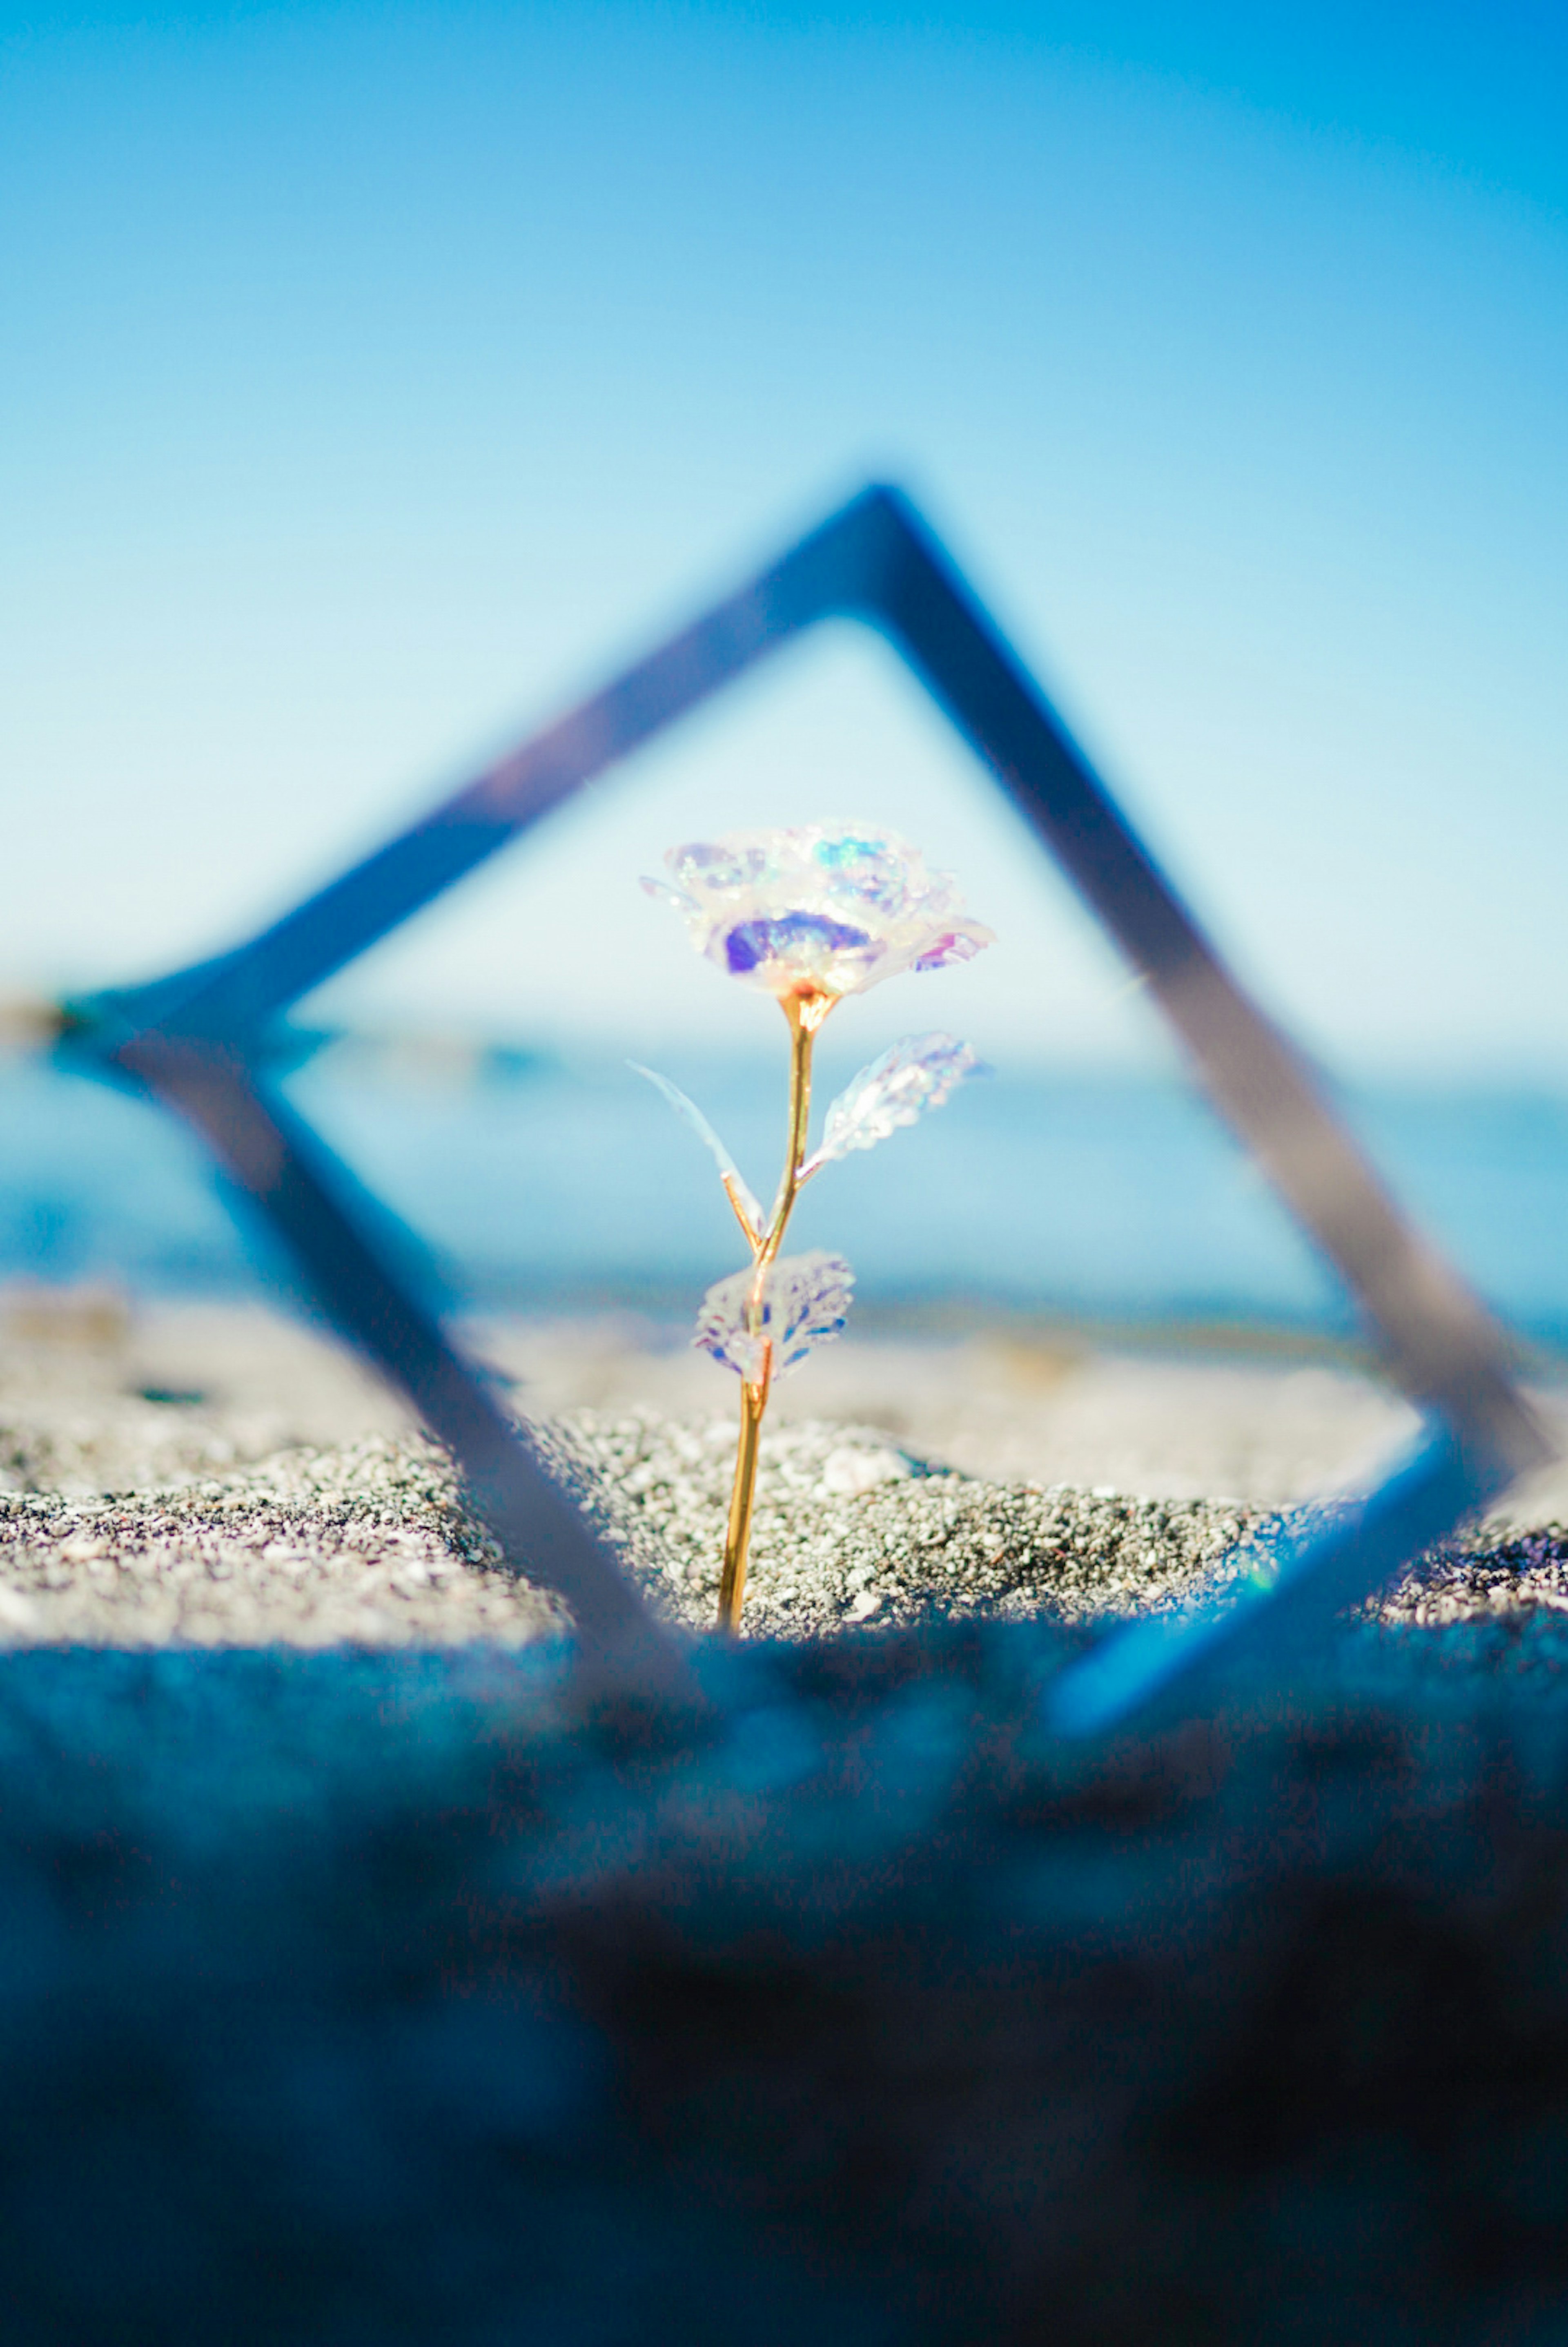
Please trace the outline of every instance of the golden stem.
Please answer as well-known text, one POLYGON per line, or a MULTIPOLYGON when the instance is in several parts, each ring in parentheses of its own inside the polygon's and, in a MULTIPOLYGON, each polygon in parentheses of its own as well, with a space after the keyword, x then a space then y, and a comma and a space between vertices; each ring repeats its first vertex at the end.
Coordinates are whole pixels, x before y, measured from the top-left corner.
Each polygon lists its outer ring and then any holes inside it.
MULTIPOLYGON (((812 1050, 816 1034, 837 998, 822 994, 789 995, 781 999, 791 1039, 788 1146, 784 1169, 767 1228, 752 1239, 755 1274, 748 1305, 748 1334, 762 1343, 762 1312, 768 1272, 777 1257, 800 1184, 800 1167, 805 1159, 809 1114, 812 1050)), ((728 1634, 738 1631, 744 1593, 761 1429, 771 1380, 771 1343, 763 1343, 763 1371, 759 1380, 742 1382, 740 1427, 725 1547, 718 1613, 718 1627, 728 1634)))
POLYGON ((767 1271, 777 1257, 799 1186, 799 1170, 805 1157, 809 1113, 812 1051, 820 1016, 809 1020, 807 1006, 830 998, 812 997, 805 999, 794 995, 785 998, 782 1006, 790 1030, 791 1048, 788 1144, 786 1161, 767 1229, 762 1235, 756 1254, 757 1271, 750 1302, 754 1334, 759 1333, 755 1315, 759 1315, 767 1271))
POLYGON ((760 1429, 768 1395, 768 1378, 742 1384, 740 1430, 727 1532, 718 1612, 718 1628, 728 1635, 738 1632, 744 1594, 751 1521, 754 1504, 760 1429))

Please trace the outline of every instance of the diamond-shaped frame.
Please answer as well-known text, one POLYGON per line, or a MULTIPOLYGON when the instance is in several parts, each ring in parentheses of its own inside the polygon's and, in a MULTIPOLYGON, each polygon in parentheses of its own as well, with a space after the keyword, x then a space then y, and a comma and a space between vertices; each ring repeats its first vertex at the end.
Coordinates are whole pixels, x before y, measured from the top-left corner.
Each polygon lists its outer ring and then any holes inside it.
POLYGON ((264 1078, 269 1030, 290 1007, 585 784, 786 642, 829 617, 854 618, 883 632, 1005 790, 1160 1002, 1221 1112, 1359 1303, 1393 1378, 1423 1415, 1421 1439, 1376 1491, 1214 1613, 1138 1623, 1109 1635, 1054 1684, 1050 1714, 1063 1733, 1084 1734, 1125 1719, 1163 1692, 1196 1701, 1205 1665, 1227 1648, 1287 1653, 1552 1450, 1510 1378, 1502 1331, 1443 1260, 1407 1223, 1328 1104, 1306 1061, 1240 988, 915 508, 894 489, 870 487, 766 569, 576 709, 262 932, 213 961, 74 1007, 67 1050, 76 1063, 141 1090, 188 1121, 289 1246, 326 1317, 397 1387, 456 1459, 473 1502, 513 1559, 567 1601, 587 1655, 654 1686, 685 1679, 678 1649, 493 1394, 401 1272, 376 1225, 385 1218, 264 1078))

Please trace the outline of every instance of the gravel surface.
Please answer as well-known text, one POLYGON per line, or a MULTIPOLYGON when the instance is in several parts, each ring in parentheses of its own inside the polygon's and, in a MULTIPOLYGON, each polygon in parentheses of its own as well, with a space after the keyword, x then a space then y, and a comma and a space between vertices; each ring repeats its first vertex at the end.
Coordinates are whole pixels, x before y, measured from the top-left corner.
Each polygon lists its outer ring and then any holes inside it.
MULTIPOLYGON (((209 1307, 132 1320, 109 1298, 34 1303, 0 1329, 0 1642, 220 1645, 523 1645, 561 1628, 559 1607, 508 1568, 463 1509, 446 1460, 357 1365, 280 1318, 209 1307)), ((847 1625, 896 1627, 932 1614, 1078 1620, 1183 1603, 1266 1557, 1335 1447, 1403 1431, 1404 1413, 1365 1380, 1319 1368, 1054 1358, 904 1346, 841 1356, 825 1394, 845 1415, 812 1420, 781 1411, 764 1436, 745 1625, 751 1635, 808 1637, 847 1625), (1122 1483, 974 1471, 975 1426, 991 1399, 1014 1448, 1067 1470, 1125 1465, 1122 1483), (1189 1438, 1208 1464, 1226 1457, 1247 1468, 1240 1498, 1170 1490, 1172 1449, 1189 1438), (889 1427, 897 1421, 952 1436, 952 1450, 931 1451, 889 1427), (1106 1414, 1119 1395, 1122 1420, 1109 1442, 1106 1414)), ((712 1624, 735 1436, 703 1364, 638 1347, 612 1327, 488 1331, 488 1355, 516 1378, 543 1443, 660 1608, 693 1629, 712 1624), (622 1398, 638 1379, 683 1407, 676 1413, 622 1398)), ((1568 1540, 1542 1486, 1405 1581, 1382 1607, 1388 1618, 1431 1624, 1568 1604, 1568 1540)))
MULTIPOLYGON (((238 1471, 105 1497, 43 1491, 0 1492, 0 1641, 137 1645, 526 1645, 564 1626, 557 1604, 509 1570, 484 1532, 466 1515, 448 1460, 423 1438, 372 1436, 333 1449, 295 1448, 238 1471)), ((1305 1512, 991 1482, 918 1460, 875 1430, 803 1422, 764 1438, 745 1626, 751 1636, 809 1637, 849 1625, 906 1625, 929 1614, 1086 1619, 1181 1604, 1256 1565, 1305 1512)), ((647 1409, 624 1414, 577 1412, 540 1426, 538 1438, 657 1605, 688 1628, 708 1629, 714 1618, 734 1435, 727 1420, 683 1425, 647 1409)), ((1524 1533, 1482 1525, 1396 1590, 1383 1609, 1390 1616, 1427 1623, 1568 1603, 1568 1535, 1553 1526, 1524 1533)))
MULTIPOLYGON (((1187 1598, 1213 1577, 1226 1553, 1270 1532, 1280 1520, 1227 1502, 1166 1501, 1060 1487, 1045 1490, 968 1477, 911 1456, 874 1430, 805 1421, 763 1436, 745 1623, 751 1635, 807 1637, 847 1624, 911 1623, 929 1613, 1019 1616, 1044 1610, 1066 1618, 1139 1610, 1187 1598)), ((645 1410, 614 1418, 584 1411, 555 1423, 549 1438, 576 1464, 578 1486, 638 1575, 672 1614, 697 1628, 714 1620, 735 1438, 728 1420, 681 1426, 645 1410)))
POLYGON ((461 1513, 447 1461, 428 1444, 370 1437, 339 1450, 291 1450, 236 1475, 89 1500, 46 1492, 0 1495, 0 1632, 10 1644, 65 1641, 109 1645, 296 1645, 454 1644, 481 1639, 518 1645, 560 1626, 550 1602, 499 1567, 489 1546, 461 1513))
MULTIPOLYGON (((90 1499, 42 1491, 0 1493, 0 1635, 14 1643, 264 1645, 525 1643, 561 1626, 552 1602, 508 1571, 484 1532, 465 1515, 448 1460, 423 1439, 372 1436, 337 1449, 294 1449, 231 1474, 90 1499)), ((910 1622, 928 1612, 1082 1616, 1178 1601, 1211 1580, 1223 1555, 1266 1534, 1281 1520, 1232 1505, 1001 1485, 929 1466, 870 1430, 803 1422, 764 1437, 746 1624, 752 1635, 808 1636, 847 1624, 910 1622)), ((540 1439, 657 1604, 691 1628, 712 1624, 735 1437, 727 1420, 687 1426, 644 1410, 617 1416, 579 1411, 540 1427, 540 1439)))

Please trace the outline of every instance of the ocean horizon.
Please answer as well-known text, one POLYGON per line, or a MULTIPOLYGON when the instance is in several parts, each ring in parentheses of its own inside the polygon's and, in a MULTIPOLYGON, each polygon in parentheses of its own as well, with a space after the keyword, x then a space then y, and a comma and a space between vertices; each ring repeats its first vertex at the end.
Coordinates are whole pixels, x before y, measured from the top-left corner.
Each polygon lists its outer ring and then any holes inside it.
MULTIPOLYGON (((1355 1339, 1357 1319, 1341 1289, 1200 1096, 1172 1078, 1006 1066, 964 1084, 945 1108, 875 1148, 828 1167, 801 1197, 790 1246, 833 1248, 855 1268, 858 1325, 960 1328, 1007 1319, 1060 1321, 1131 1334, 1177 1328, 1242 1345, 1338 1346, 1355 1339)), ((387 1233, 438 1297, 482 1311, 629 1310, 672 1320, 694 1313, 705 1286, 738 1266, 744 1253, 708 1154, 650 1085, 613 1055, 503 1053, 450 1067, 378 1068, 330 1050, 286 1079, 285 1091, 345 1165, 397 1218, 387 1233)), ((237 1222, 195 1141, 143 1102, 45 1063, 0 1067, 0 1280, 112 1284, 146 1296, 235 1295, 288 1286, 289 1272, 243 1211, 237 1222)), ((1401 1204, 1527 1345, 1568 1353, 1568 1095, 1542 1085, 1416 1082, 1353 1085, 1339 1102, 1401 1204)), ((758 1193, 770 1195, 783 1137, 781 1073, 772 1063, 676 1052, 663 1065, 717 1125, 758 1193)), ((819 1086, 820 1111, 850 1064, 819 1086)))

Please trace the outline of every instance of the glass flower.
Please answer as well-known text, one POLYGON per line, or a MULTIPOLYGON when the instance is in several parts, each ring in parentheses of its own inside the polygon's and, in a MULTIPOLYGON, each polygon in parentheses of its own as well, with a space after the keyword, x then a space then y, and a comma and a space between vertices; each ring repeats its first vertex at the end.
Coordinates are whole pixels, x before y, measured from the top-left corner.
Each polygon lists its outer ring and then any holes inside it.
POLYGON ((925 971, 969 959, 994 940, 992 930, 966 916, 952 876, 927 871, 922 855, 894 834, 877 827, 818 825, 738 832, 670 850, 665 857, 669 880, 644 879, 644 889, 681 911, 694 946, 728 976, 778 997, 819 996, 838 999, 906 970, 925 971))
POLYGON ((781 1256, 781 1244, 803 1184, 829 1163, 875 1144, 941 1104, 979 1064, 971 1046, 944 1032, 905 1037, 861 1069, 830 1107, 820 1147, 808 1153, 814 1040, 838 1001, 905 970, 930 970, 968 959, 994 939, 992 931, 965 916, 952 876, 929 872, 918 850, 877 826, 813 825, 735 833, 667 852, 668 880, 643 879, 644 889, 679 909, 695 947, 728 976, 777 998, 790 1030, 787 1156, 772 1205, 766 1213, 704 1112, 669 1079, 634 1061, 711 1153, 751 1256, 750 1266, 708 1288, 693 1340, 741 1379, 740 1422, 719 1593, 719 1627, 736 1631, 743 1601, 762 1424, 773 1382, 843 1329, 854 1281, 848 1263, 834 1254, 781 1256))

